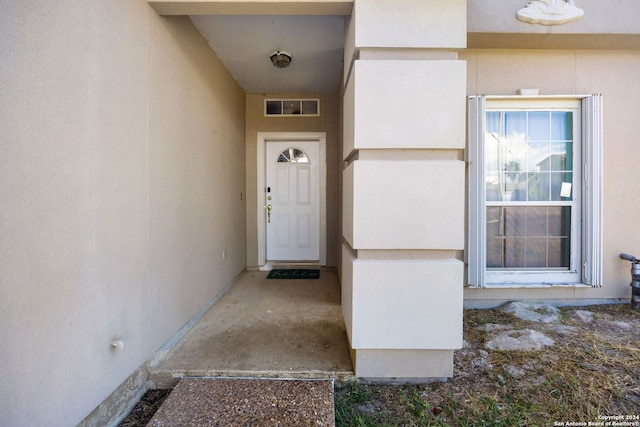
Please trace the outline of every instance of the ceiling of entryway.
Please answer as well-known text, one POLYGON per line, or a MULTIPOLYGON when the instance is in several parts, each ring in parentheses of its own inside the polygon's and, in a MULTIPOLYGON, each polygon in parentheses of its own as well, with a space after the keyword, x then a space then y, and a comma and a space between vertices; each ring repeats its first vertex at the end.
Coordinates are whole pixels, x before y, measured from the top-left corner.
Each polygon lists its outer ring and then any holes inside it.
POLYGON ((192 21, 246 93, 304 93, 315 92, 332 93, 337 92, 342 68, 344 37, 344 16, 191 16, 192 21), (292 53, 293 60, 288 68, 280 69, 273 66, 269 58, 269 53, 278 49, 292 53))

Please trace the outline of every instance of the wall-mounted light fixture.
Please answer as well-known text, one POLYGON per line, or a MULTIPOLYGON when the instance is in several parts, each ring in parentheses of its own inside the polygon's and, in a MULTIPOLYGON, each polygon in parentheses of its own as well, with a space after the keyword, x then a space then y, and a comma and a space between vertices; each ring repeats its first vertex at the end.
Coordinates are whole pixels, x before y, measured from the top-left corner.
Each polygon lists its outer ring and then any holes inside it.
POLYGON ((275 67, 281 68, 285 68, 289 66, 292 60, 292 55, 285 51, 279 50, 275 50, 269 54, 270 59, 275 67))

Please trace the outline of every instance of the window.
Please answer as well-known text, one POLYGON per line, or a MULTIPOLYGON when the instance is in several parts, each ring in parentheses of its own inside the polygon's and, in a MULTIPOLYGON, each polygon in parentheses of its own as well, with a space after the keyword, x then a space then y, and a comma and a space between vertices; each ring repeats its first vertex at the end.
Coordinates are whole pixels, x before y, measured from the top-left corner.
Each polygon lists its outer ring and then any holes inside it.
POLYGON ((305 152, 296 148, 287 148, 279 154, 277 162, 280 163, 309 163, 309 158, 305 152))
POLYGON ((265 116, 319 116, 319 99, 267 99, 265 102, 265 116))
POLYGON ((601 165, 602 159, 601 96, 595 95, 581 98, 541 97, 532 98, 472 96, 469 101, 469 240, 468 245, 469 285, 479 287, 490 286, 587 284, 601 287, 601 165))

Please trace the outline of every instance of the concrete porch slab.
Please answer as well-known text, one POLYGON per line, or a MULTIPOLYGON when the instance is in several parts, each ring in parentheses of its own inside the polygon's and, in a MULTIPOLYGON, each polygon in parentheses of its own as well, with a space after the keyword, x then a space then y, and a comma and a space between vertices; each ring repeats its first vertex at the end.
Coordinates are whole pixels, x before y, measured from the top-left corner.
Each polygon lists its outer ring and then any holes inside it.
POLYGON ((168 426, 267 426, 288 426, 295 425, 334 426, 333 380, 285 380, 210 378, 184 378, 179 383, 148 424, 153 427, 168 426))
POLYGON ((169 388, 174 386, 180 378, 187 376, 218 377, 317 378, 351 379, 354 375, 340 303, 341 297, 340 285, 334 269, 322 269, 320 279, 280 280, 267 279, 267 271, 245 271, 231 287, 180 340, 162 359, 152 366, 150 378, 157 388, 169 388))

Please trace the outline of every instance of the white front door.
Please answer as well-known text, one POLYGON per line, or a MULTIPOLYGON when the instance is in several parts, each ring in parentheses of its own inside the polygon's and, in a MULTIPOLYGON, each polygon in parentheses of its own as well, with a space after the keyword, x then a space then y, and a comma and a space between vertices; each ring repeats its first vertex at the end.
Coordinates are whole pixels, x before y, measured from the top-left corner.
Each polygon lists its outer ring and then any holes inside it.
POLYGON ((266 255, 268 261, 319 261, 319 188, 320 158, 318 141, 267 141, 266 154, 265 218, 266 224, 266 255))

